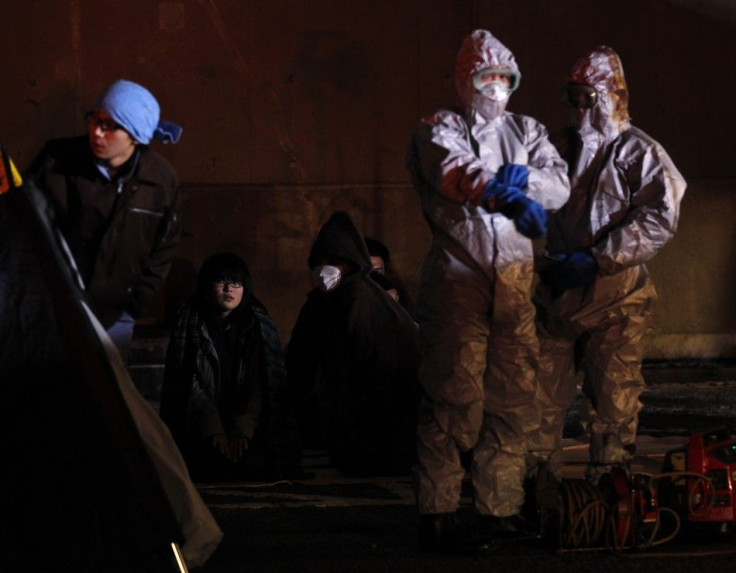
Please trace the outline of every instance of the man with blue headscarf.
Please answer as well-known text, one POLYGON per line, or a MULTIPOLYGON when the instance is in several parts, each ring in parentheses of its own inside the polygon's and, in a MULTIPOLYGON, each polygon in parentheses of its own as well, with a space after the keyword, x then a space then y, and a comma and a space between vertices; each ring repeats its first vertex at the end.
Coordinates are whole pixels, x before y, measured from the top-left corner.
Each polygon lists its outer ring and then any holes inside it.
POLYGON ((95 307, 97 316, 124 357, 132 338, 135 320, 147 310, 166 275, 179 242, 181 227, 181 205, 178 180, 173 167, 161 156, 148 147, 153 139, 177 144, 182 130, 177 124, 159 121, 160 109, 156 98, 143 86, 127 80, 118 80, 105 89, 86 116, 88 135, 49 141, 26 174, 48 197, 95 307))

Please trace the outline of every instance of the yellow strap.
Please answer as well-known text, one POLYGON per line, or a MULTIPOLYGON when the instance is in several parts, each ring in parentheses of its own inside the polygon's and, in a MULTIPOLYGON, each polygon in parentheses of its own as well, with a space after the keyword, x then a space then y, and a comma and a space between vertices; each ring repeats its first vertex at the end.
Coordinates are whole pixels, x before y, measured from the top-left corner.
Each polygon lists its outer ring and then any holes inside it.
POLYGON ((16 167, 13 162, 12 159, 8 158, 10 165, 11 172, 13 180, 13 184, 15 187, 19 187, 23 184, 22 178, 16 167))
POLYGON ((2 161, 0 161, 0 195, 7 192, 12 188, 18 187, 22 185, 22 178, 10 158, 6 156, 4 156, 2 161), (8 177, 6 166, 5 158, 7 158, 11 173, 12 182, 8 177))

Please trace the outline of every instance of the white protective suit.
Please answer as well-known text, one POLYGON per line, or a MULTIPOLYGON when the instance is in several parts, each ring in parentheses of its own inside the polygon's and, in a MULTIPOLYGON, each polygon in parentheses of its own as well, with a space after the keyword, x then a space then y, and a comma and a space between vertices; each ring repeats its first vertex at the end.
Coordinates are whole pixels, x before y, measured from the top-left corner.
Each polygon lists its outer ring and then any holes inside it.
POLYGON ((506 102, 489 101, 473 89, 472 78, 477 71, 492 66, 506 66, 518 75, 518 68, 511 52, 486 30, 476 30, 465 39, 456 62, 456 84, 464 111, 442 110, 420 122, 408 149, 407 164, 433 235, 433 244, 423 266, 418 303, 422 359, 419 377, 424 390, 418 432, 418 462, 415 473, 420 514, 451 513, 458 508, 463 474, 459 453, 473 449, 472 479, 479 513, 502 517, 517 514, 522 504, 526 446, 524 433, 538 427, 538 410, 535 401, 538 343, 535 331, 535 310, 532 303, 533 256, 532 241, 518 232, 512 219, 486 210, 481 194, 503 164, 519 164, 528 168, 528 184, 522 192, 548 210, 561 207, 570 195, 565 164, 547 137, 546 129, 534 119, 504 111, 506 102))
POLYGON ((561 444, 565 413, 576 396, 575 365, 584 373, 583 390, 586 397, 580 420, 591 439, 589 477, 595 479, 610 469, 610 464, 626 464, 634 450, 641 393, 645 385, 641 372, 642 339, 652 316, 657 295, 644 263, 653 257, 672 237, 678 224, 679 205, 687 185, 660 144, 629 123, 628 92, 620 60, 613 50, 603 45, 575 63, 567 83, 594 87, 599 101, 590 109, 576 109, 577 137, 566 157, 571 167, 571 193, 569 203, 550 217, 547 250, 553 256, 587 249, 598 264, 598 272, 586 286, 551 293, 543 271, 538 294, 541 350, 538 380, 542 410, 542 425, 529 444, 539 459, 550 459, 550 469, 559 480, 562 471, 561 444))

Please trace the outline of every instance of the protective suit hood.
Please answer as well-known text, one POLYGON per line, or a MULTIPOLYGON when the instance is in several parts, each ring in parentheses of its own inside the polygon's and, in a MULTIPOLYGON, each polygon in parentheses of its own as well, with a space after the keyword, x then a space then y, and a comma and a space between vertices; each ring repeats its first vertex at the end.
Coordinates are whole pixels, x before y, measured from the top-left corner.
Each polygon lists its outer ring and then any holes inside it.
POLYGON ((320 258, 337 259, 349 262, 360 275, 367 274, 371 268, 370 256, 362 235, 355 225, 348 213, 341 211, 336 211, 322 227, 316 238, 309 255, 308 263, 310 268, 316 267, 320 258))
POLYGON ((590 109, 577 110, 576 127, 584 143, 597 145, 604 141, 615 139, 621 133, 630 127, 630 119, 628 111, 629 94, 620 58, 613 49, 607 46, 599 46, 576 62, 566 78, 568 84, 584 85, 592 87, 597 91, 598 103, 590 109))
POLYGON ((473 84, 473 77, 476 72, 489 67, 505 67, 520 76, 518 67, 511 51, 489 32, 485 30, 480 29, 474 31, 465 38, 462 44, 456 60, 455 71, 455 84, 462 105, 466 113, 470 116, 478 113, 489 122, 501 115, 505 110, 508 99, 504 101, 493 101, 486 96, 476 91, 473 84))

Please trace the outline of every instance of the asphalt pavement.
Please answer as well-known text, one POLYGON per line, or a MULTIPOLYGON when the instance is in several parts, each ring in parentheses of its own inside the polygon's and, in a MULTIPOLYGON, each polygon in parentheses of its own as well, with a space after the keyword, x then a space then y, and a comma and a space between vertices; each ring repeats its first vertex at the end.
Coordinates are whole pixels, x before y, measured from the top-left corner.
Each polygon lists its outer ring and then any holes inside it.
MULTIPOLYGON (((315 475, 311 480, 267 483, 198 484, 199 491, 225 533, 224 541, 207 563, 197 570, 204 573, 265 572, 466 572, 475 571, 621 572, 654 571, 679 572, 736 571, 736 541, 730 536, 720 536, 711 531, 667 540, 673 523, 664 523, 658 537, 666 542, 643 549, 602 547, 550 547, 548 543, 535 539, 501 543, 495 551, 475 556, 456 556, 418 550, 418 523, 410 477, 359 479, 344 478, 332 467, 323 451, 308 451, 304 468, 315 475)), ((693 432, 736 423, 736 382, 719 380, 691 383, 686 381, 652 384, 642 397, 644 407, 633 472, 658 473, 666 452, 685 444, 693 432)), ((579 433, 575 406, 567 419, 565 446, 565 479, 575 483, 583 474, 588 449, 579 433)), ((461 512, 472 514, 472 498, 463 496, 461 512)))

